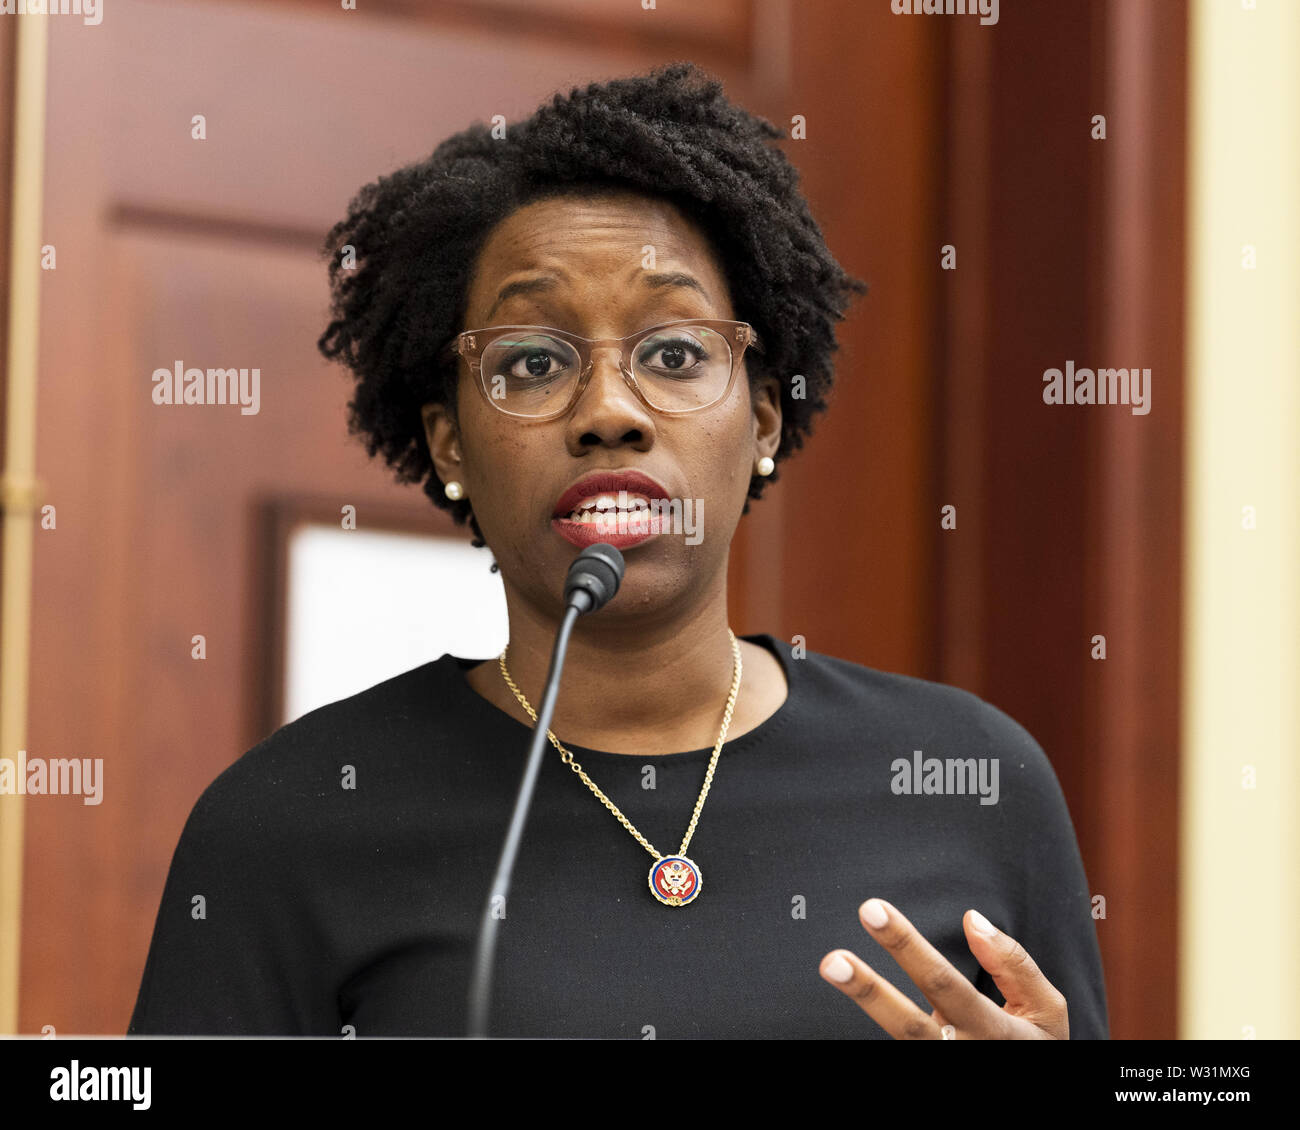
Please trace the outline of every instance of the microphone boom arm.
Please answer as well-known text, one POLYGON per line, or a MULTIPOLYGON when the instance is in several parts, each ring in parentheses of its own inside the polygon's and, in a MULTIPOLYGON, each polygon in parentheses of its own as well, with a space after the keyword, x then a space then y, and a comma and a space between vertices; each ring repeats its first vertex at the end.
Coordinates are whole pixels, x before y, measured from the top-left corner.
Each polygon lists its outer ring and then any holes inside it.
POLYGON ((564 594, 566 605, 552 651, 546 683, 533 733, 528 758, 498 865, 482 917, 471 983, 469 1003, 469 1035, 473 1038, 486 1038, 492 971, 500 919, 505 915, 496 913, 498 906, 504 910, 516 859, 536 783, 559 690, 560 676, 573 626, 580 615, 600 609, 618 592, 624 571, 624 560, 618 549, 607 543, 597 543, 584 550, 569 568, 564 594))

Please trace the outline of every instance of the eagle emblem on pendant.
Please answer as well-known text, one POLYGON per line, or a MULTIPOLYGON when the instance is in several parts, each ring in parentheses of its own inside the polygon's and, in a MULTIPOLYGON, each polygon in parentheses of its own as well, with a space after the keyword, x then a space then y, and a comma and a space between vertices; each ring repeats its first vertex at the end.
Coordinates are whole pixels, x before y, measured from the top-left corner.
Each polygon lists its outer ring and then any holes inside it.
POLYGON ((653 865, 649 874, 649 887, 655 898, 666 905, 681 906, 693 901, 702 887, 702 878, 697 864, 683 856, 664 856, 653 865))

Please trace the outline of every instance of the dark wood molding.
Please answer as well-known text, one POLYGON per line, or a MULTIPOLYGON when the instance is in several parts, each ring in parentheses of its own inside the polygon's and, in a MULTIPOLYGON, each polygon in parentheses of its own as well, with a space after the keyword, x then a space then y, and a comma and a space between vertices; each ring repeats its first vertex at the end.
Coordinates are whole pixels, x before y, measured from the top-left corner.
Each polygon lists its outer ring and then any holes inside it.
POLYGON ((705 66, 751 67, 754 49, 754 0, 727 0, 720 18, 711 11, 720 5, 676 4, 670 13, 643 10, 637 0, 601 7, 592 4, 576 5, 567 0, 360 0, 357 11, 340 11, 337 0, 321 5, 320 0, 274 0, 278 6, 339 18, 369 17, 415 25, 438 26, 450 34, 497 36, 514 43, 532 42, 557 49, 571 49, 576 59, 590 46, 604 52, 639 57, 649 50, 667 58, 691 59, 705 66))
POLYGON ((281 247, 320 254, 327 230, 286 223, 276 223, 253 217, 222 216, 204 212, 141 204, 120 202, 110 207, 106 216, 109 229, 126 232, 140 231, 174 237, 207 239, 226 244, 250 243, 260 247, 281 247))
POLYGON ((1090 663, 1085 689, 1085 749, 1089 772, 1083 777, 1083 804, 1092 826, 1090 868, 1094 891, 1107 897, 1107 918, 1098 925, 1108 970, 1112 1027, 1118 1037, 1175 1037, 1177 1032, 1183 469, 1187 12, 1182 4, 1112 0, 1097 12, 1098 105, 1107 116, 1108 140, 1098 144, 1092 179, 1096 218, 1089 270, 1096 356, 1117 367, 1151 367, 1151 411, 1147 414, 1094 412, 1087 456, 1088 509, 1084 575, 1087 633, 1107 636, 1107 659, 1090 663))
POLYGON ((942 181, 947 193, 936 247, 928 249, 937 262, 941 246, 953 245, 957 255, 957 271, 940 271, 943 317, 936 320, 940 359, 933 377, 940 450, 935 460, 939 487, 933 501, 931 519, 937 529, 935 602, 940 609, 932 624, 931 654, 937 658, 932 677, 983 693, 985 616, 987 500, 985 430, 979 425, 988 396, 990 335, 988 292, 991 284, 989 212, 991 194, 991 73, 995 63, 990 35, 950 34, 944 41, 943 151, 950 162, 942 181), (939 525, 941 507, 956 506, 957 529, 944 531, 939 525))

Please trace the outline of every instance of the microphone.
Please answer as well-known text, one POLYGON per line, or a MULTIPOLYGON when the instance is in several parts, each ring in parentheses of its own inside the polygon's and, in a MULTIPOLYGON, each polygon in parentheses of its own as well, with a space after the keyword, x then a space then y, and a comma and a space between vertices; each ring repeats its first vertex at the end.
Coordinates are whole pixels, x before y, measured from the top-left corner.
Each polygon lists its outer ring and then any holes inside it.
POLYGON ((492 971, 499 922, 505 915, 505 904, 520 843, 558 695, 560 677, 572 627, 580 615, 599 610, 618 592, 626 565, 620 550, 608 543, 598 543, 585 548, 569 567, 564 588, 565 611, 553 647, 548 674, 524 772, 492 886, 482 917, 469 997, 470 1037, 486 1038, 492 971))
POLYGON ((570 567, 563 592, 567 607, 578 607, 581 613, 597 611, 615 595, 620 585, 625 565, 621 552, 610 543, 598 543, 584 549, 570 567))

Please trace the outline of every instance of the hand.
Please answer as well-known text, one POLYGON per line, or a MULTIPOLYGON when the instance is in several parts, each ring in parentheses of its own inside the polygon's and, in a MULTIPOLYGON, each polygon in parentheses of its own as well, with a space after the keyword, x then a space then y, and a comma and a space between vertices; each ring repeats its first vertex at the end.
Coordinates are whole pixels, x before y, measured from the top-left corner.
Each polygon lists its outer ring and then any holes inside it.
POLYGON ((880 899, 869 899, 858 910, 864 927, 893 957, 935 1008, 929 1016, 852 952, 838 949, 826 955, 820 963, 821 976, 851 998, 895 1039, 1068 1039, 1067 1000, 1044 976, 1028 953, 1012 938, 993 927, 977 911, 969 910, 962 920, 970 950, 992 978, 1007 1003, 1000 1009, 932 946, 896 908, 880 899))

